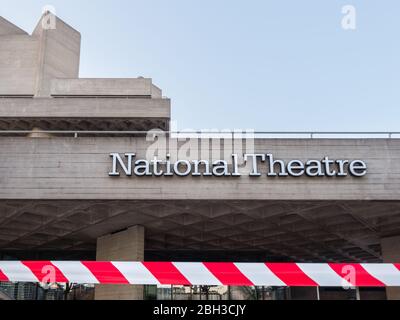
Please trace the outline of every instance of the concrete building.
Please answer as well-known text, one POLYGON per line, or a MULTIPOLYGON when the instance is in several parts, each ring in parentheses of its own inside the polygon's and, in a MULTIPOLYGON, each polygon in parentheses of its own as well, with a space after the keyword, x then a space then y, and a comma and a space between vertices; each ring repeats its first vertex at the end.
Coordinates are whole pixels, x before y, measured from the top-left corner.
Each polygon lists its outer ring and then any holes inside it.
MULTIPOLYGON (((260 176, 254 174, 254 162, 244 160, 242 139, 237 138, 220 141, 202 137, 200 145, 191 146, 201 155, 188 160, 204 159, 212 161, 216 152, 220 160, 226 158, 224 151, 228 143, 239 158, 238 175, 174 175, 168 176, 125 174, 121 164, 128 166, 126 153, 135 153, 135 159, 150 159, 149 150, 155 144, 140 133, 151 129, 170 130, 170 102, 149 79, 80 79, 79 71, 80 34, 58 18, 45 14, 31 35, 0 17, 0 259, 9 256, 21 259, 88 259, 111 260, 224 261, 394 262, 400 260, 400 139, 390 138, 300 138, 294 139, 257 137, 251 141, 253 154, 272 154, 275 160, 284 160, 287 176, 269 175, 268 160, 259 158, 260 176), (304 165, 311 159, 323 159, 327 156, 349 166, 341 177, 339 162, 335 162, 323 172, 322 167, 312 176, 305 174, 304 165), (110 175, 114 159, 118 167, 119 176, 110 175), (122 162, 110 157, 110 153, 119 153, 122 162), (46 20, 55 19, 55 27, 49 27, 46 20), (352 174, 350 161, 360 161, 354 164, 352 174)), ((143 299, 143 286, 97 286, 95 298, 143 299)), ((166 144, 157 151, 176 156, 186 143, 166 134, 166 144)), ((315 290, 291 291, 292 299, 296 296, 315 298, 315 290)), ((390 299, 400 299, 399 288, 389 288, 386 295, 390 299)), ((277 162, 275 170, 279 173, 281 164, 277 162)))

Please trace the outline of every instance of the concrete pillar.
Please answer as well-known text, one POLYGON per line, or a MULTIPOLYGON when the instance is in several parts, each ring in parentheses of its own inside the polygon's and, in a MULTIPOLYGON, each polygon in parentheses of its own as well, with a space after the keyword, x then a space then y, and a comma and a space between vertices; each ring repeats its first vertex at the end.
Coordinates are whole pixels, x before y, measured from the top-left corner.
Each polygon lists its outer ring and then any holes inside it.
MULTIPOLYGON (((383 261, 389 263, 400 263, 400 236, 394 236, 396 237, 381 238, 381 250, 383 261)), ((386 290, 387 300, 400 300, 400 287, 387 287, 386 290)))
MULTIPOLYGON (((135 226, 123 231, 103 236, 97 239, 97 245, 96 260, 101 261, 143 261, 144 257, 144 226, 135 226)), ((95 292, 95 300, 143 300, 143 285, 96 285, 95 292)))

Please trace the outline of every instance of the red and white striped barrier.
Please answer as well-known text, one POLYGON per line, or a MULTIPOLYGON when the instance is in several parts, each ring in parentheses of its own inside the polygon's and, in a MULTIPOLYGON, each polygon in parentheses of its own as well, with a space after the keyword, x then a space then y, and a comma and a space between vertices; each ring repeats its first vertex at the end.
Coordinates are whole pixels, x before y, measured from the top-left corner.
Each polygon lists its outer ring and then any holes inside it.
POLYGON ((0 261, 0 281, 53 283, 58 282, 62 283, 113 284, 166 285, 215 285, 256 286, 321 286, 325 287, 336 286, 346 287, 363 286, 371 287, 400 286, 400 264, 393 264, 319 263, 240 263, 222 262, 218 263, 204 262, 126 262, 114 261, 110 262, 90 261, 0 261))

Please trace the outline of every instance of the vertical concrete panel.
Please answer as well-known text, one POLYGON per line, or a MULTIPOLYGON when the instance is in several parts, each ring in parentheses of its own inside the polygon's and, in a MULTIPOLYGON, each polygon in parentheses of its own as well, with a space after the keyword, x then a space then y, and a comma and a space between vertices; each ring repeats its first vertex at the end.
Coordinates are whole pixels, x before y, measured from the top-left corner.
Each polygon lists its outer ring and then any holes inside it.
MULTIPOLYGON (((97 245, 96 260, 101 261, 143 261, 144 257, 144 226, 134 226, 124 231, 108 235, 98 238, 97 245)), ((139 300, 143 299, 143 286, 137 285, 97 285, 95 289, 95 300, 139 300)))
POLYGON ((33 95, 35 87, 35 80, 37 73, 37 63, 39 40, 28 35, 18 35, 0 35, 0 95, 33 95))
MULTIPOLYGON (((389 263, 400 263, 400 236, 394 236, 396 237, 381 238, 381 249, 382 253, 383 261, 389 263)), ((400 287, 388 287, 386 290, 387 300, 400 300, 400 287)))
POLYGON ((36 90, 35 95, 45 97, 50 95, 52 78, 78 78, 79 74, 80 48, 81 38, 80 33, 55 16, 55 26, 44 28, 42 23, 47 16, 43 16, 32 35, 39 39, 38 60, 38 69, 36 83, 36 90))

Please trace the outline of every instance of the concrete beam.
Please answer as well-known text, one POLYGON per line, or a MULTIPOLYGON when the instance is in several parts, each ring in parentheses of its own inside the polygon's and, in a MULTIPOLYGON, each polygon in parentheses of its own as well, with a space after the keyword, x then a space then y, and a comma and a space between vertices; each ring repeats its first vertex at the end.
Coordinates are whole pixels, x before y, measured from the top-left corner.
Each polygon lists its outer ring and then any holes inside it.
POLYGON ((39 43, 38 39, 25 34, 10 34, 6 35, 1 35, 0 44, 0 96, 7 96, 20 95, 33 96, 35 87, 35 78, 37 74, 37 58, 39 43))
POLYGON ((152 79, 146 78, 113 79, 99 79, 94 78, 86 79, 81 78, 79 79, 53 79, 51 83, 51 95, 56 96, 146 96, 154 98, 161 98, 162 92, 152 84, 152 79))
POLYGON ((122 118, 126 119, 131 118, 170 118, 170 99, 160 99, 138 98, 131 99, 109 98, 105 99, 97 98, 22 98, 15 99, 11 98, 4 98, 0 100, 0 112, 1 118, 16 118, 20 119, 27 118, 27 119, 34 118, 94 118, 92 117, 109 119, 116 118, 122 118))

